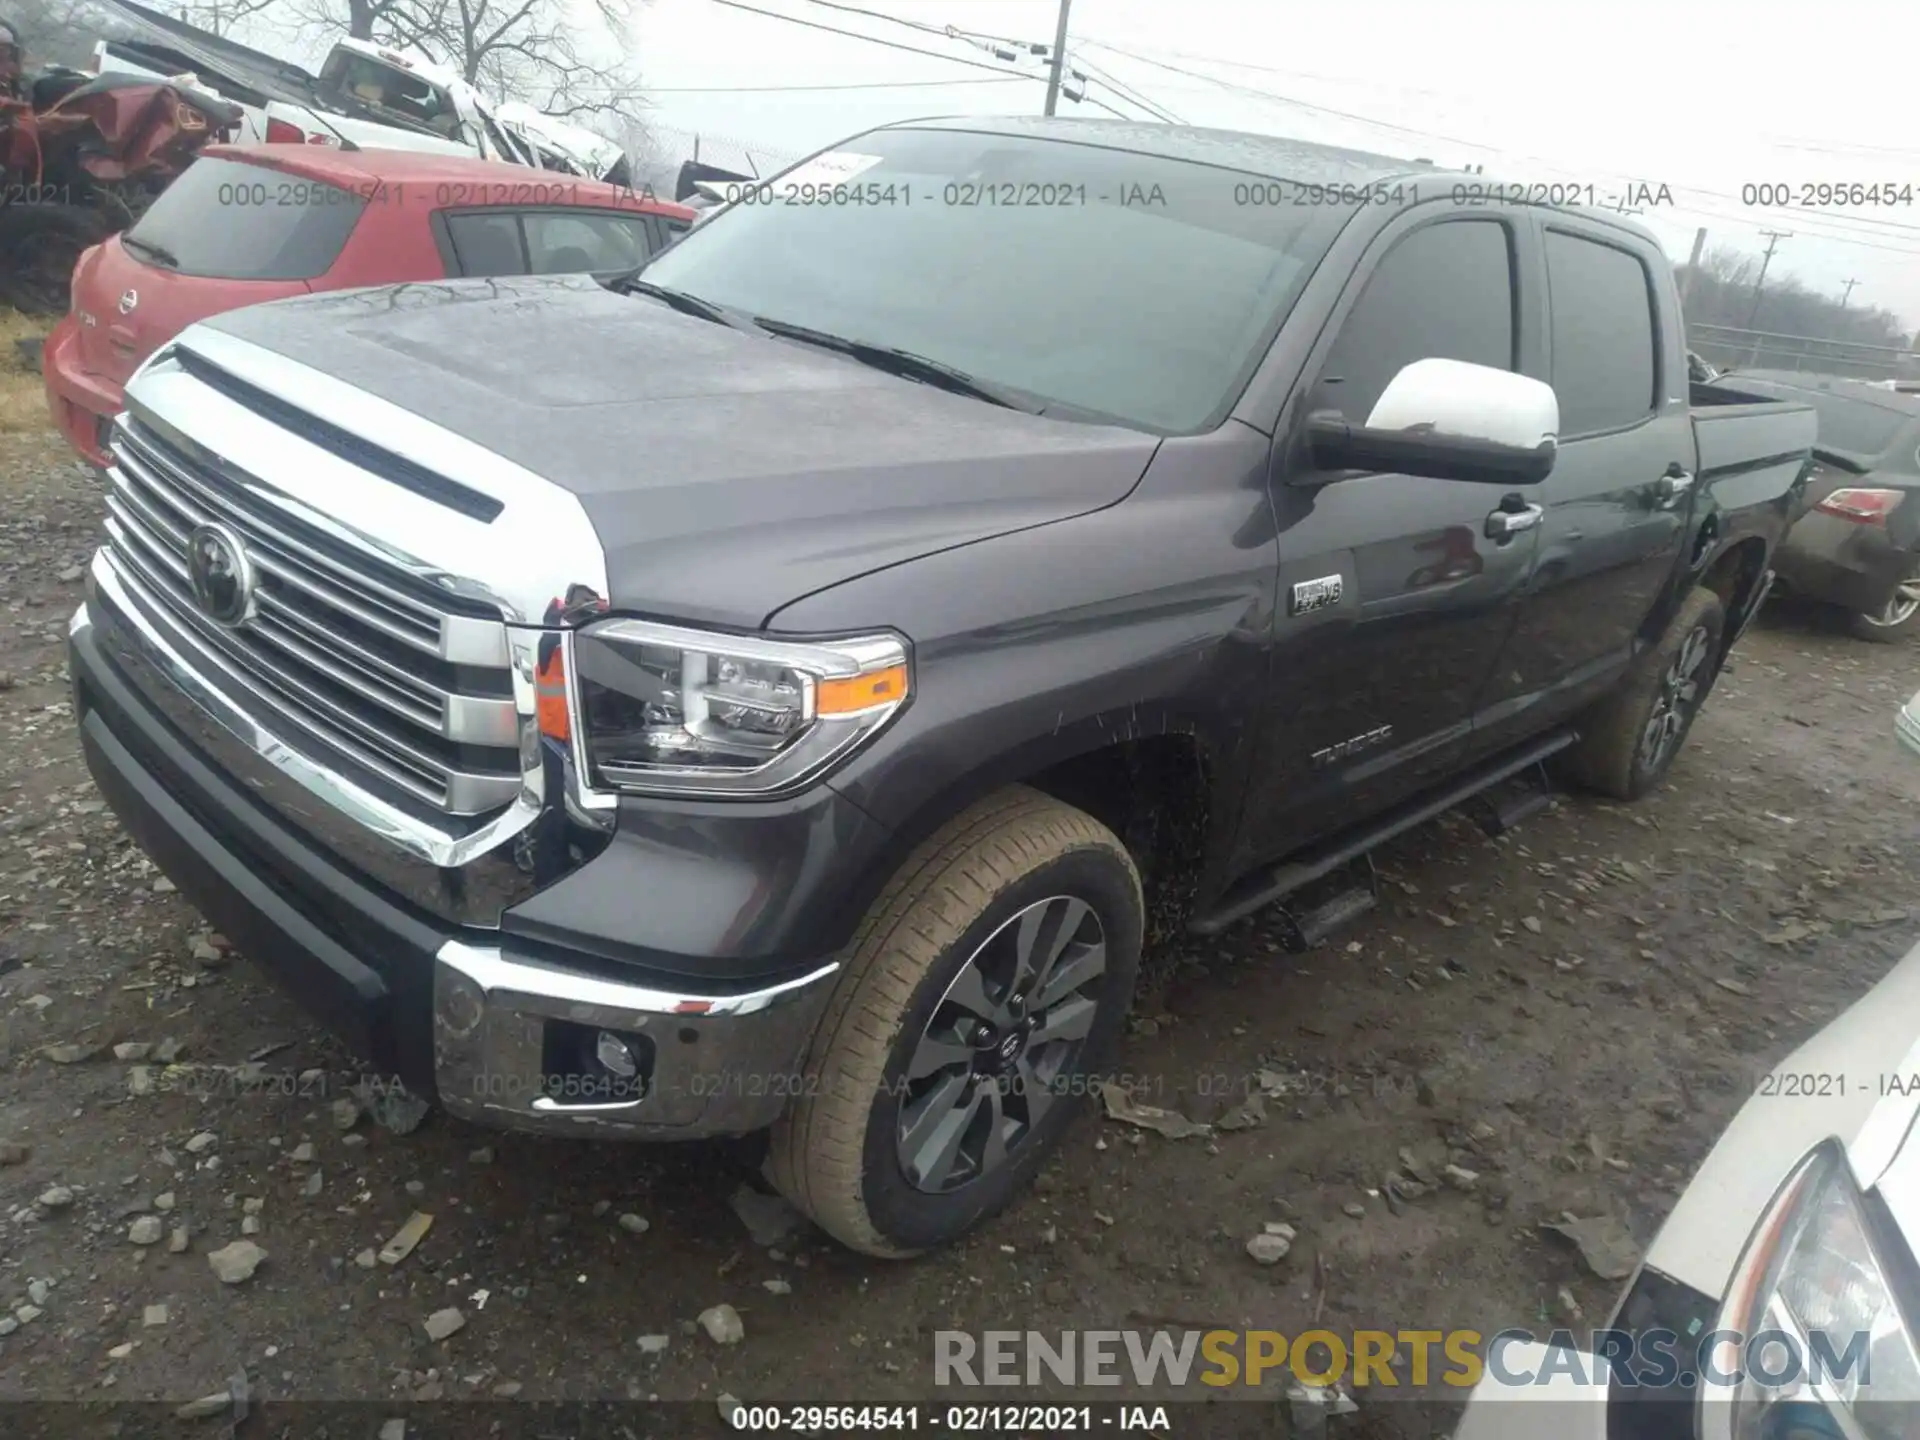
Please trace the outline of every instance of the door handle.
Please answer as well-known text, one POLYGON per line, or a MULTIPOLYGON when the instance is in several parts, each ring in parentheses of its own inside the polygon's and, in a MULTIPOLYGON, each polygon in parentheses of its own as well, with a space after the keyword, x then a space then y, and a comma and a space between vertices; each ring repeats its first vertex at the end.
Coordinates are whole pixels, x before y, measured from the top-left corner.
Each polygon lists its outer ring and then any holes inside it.
POLYGON ((1522 532, 1535 528, 1541 523, 1544 516, 1544 508, 1536 504, 1526 504, 1516 508, 1499 508, 1487 516, 1485 531, 1488 538, 1503 542, 1522 532))
POLYGON ((1694 476, 1676 462, 1669 465, 1668 469, 1654 482, 1654 494, 1657 501, 1664 503, 1673 501, 1686 494, 1694 484, 1694 476))

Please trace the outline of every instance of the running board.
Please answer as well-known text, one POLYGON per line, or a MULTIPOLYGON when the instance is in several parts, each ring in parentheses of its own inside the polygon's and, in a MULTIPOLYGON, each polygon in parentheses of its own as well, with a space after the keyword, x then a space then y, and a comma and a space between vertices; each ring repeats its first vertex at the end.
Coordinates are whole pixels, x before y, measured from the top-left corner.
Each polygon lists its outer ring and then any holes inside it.
POLYGON ((1499 796, 1500 785, 1491 787, 1472 798, 1467 808, 1486 835, 1497 838, 1517 827, 1520 823, 1550 806, 1554 798, 1554 787, 1545 762, 1529 767, 1527 772, 1509 778, 1518 784, 1517 793, 1499 796))
POLYGON ((1252 877, 1235 888, 1215 908, 1190 919, 1188 929, 1196 935, 1210 936, 1372 852, 1376 847, 1455 808, 1492 787, 1533 768, 1574 744, 1579 735, 1571 730, 1554 733, 1521 749, 1479 764, 1441 790, 1412 798, 1365 825, 1252 877))

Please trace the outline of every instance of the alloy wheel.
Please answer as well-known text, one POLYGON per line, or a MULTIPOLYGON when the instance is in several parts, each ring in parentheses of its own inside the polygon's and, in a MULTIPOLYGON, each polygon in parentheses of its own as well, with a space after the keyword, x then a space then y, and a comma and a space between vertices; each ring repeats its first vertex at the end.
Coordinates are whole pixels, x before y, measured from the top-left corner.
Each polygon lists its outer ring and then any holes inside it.
POLYGON ((1703 669, 1711 648, 1711 636, 1707 627, 1701 624, 1688 633, 1673 661, 1661 677, 1651 712, 1643 730, 1641 745, 1641 763, 1647 774, 1657 773, 1671 758, 1701 697, 1704 677, 1703 669))
POLYGON ((1106 935, 1097 913, 1087 902, 1062 894, 1036 902, 1013 915, 980 945, 948 986, 910 1054, 902 1080, 896 1150, 904 1175, 916 1189, 937 1194, 955 1191, 997 1168, 1029 1141, 1046 1113, 1065 1098, 1061 1088, 1094 1025, 1107 966, 1106 935))
POLYGON ((1878 614, 1863 614, 1862 619, 1867 623, 1878 627, 1893 628, 1905 623, 1920 611, 1920 573, 1916 573, 1897 586, 1886 607, 1878 614))

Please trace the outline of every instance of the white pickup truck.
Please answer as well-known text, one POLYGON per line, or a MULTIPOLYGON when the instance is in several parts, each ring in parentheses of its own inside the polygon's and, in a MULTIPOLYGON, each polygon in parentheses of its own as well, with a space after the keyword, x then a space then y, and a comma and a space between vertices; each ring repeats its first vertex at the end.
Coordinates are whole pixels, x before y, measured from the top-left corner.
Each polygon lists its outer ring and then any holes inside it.
POLYGON ((308 143, 463 154, 623 183, 627 168, 621 146, 522 104, 493 105, 451 67, 348 36, 336 41, 318 74, 129 0, 105 0, 104 7, 132 36, 96 41, 92 71, 171 78, 190 73, 199 86, 237 105, 244 112, 240 140, 257 143, 308 143))

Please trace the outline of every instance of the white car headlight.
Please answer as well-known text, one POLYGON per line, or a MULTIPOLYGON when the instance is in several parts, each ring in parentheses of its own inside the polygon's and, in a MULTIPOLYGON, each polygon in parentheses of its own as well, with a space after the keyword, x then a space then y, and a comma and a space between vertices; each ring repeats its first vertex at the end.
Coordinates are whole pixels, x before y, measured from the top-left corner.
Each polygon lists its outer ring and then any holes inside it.
POLYGON ((586 626, 572 637, 574 709, 581 730, 590 782, 605 788, 641 793, 759 798, 790 792, 810 782, 877 733, 907 701, 911 690, 908 646, 900 637, 881 634, 812 643, 724 634, 618 618, 586 626))
POLYGON ((1920 1354, 1882 1254, 1875 1226, 1838 1142, 1828 1141, 1808 1153, 1785 1183, 1750 1238, 1736 1270, 1716 1328, 1720 1338, 1703 1357, 1713 1382, 1701 1389, 1701 1433, 1706 1440, 1906 1440, 1920 1433, 1920 1354))

